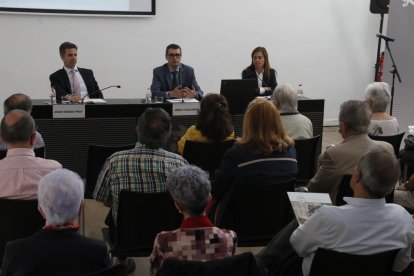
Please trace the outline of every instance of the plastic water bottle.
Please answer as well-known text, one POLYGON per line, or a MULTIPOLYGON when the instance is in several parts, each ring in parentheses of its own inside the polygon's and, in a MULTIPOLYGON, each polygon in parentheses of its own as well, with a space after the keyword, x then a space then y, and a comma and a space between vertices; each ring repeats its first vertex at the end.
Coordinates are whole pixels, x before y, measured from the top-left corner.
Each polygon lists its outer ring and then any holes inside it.
POLYGON ((147 88, 146 95, 146 103, 151 103, 151 95, 152 97, 151 89, 149 88, 147 88))
POLYGON ((303 88, 303 84, 299 84, 297 92, 297 95, 299 98, 304 96, 303 88))

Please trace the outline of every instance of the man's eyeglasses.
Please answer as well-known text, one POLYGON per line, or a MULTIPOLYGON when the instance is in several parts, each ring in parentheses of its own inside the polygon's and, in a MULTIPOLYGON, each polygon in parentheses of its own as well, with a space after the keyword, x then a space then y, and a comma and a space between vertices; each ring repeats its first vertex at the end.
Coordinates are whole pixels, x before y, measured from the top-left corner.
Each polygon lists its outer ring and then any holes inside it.
POLYGON ((171 58, 180 58, 181 56, 181 54, 169 54, 168 57, 171 58))

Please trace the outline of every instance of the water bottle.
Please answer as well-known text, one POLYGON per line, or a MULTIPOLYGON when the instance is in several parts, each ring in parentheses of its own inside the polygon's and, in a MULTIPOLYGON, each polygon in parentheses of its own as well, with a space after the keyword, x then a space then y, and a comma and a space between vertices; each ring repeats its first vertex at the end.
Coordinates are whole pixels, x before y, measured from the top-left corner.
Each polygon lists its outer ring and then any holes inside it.
POLYGON ((299 84, 297 92, 297 95, 299 98, 304 96, 303 91, 303 85, 301 84, 299 84))
POLYGON ((151 103, 151 95, 152 97, 151 89, 149 88, 147 88, 146 94, 145 98, 146 96, 146 103, 151 103))

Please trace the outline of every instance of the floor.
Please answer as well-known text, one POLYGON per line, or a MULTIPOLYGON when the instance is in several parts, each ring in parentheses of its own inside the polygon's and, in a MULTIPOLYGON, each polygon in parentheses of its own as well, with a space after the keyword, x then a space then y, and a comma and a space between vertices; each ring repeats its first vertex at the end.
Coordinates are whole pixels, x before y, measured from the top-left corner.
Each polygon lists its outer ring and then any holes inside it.
MULTIPOLYGON (((86 236, 98 239, 102 239, 102 235, 101 230, 105 226, 104 221, 109 209, 101 204, 93 200, 86 200, 85 205, 85 227, 84 231, 86 236)), ((341 136, 338 132, 338 127, 324 127, 323 133, 322 150, 326 149, 327 145, 338 143, 342 140, 341 136)), ((149 267, 148 257, 143 258, 134 258, 136 264, 136 268, 135 272, 129 275, 139 275, 141 276, 148 275, 149 267)), ((252 251, 254 254, 260 251, 261 248, 238 248, 236 254, 248 251, 252 251)))

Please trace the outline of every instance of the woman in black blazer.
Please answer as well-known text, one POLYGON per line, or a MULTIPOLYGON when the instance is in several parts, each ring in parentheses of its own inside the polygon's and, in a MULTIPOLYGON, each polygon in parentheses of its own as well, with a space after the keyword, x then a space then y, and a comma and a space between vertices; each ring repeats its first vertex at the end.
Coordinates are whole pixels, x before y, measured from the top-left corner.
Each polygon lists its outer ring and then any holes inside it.
POLYGON ((250 66, 249 66, 242 71, 242 79, 256 79, 258 84, 258 95, 265 96, 272 95, 273 91, 277 85, 276 76, 276 72, 270 65, 268 57, 268 53, 264 47, 256 47, 252 52, 251 57, 252 61, 250 66))

